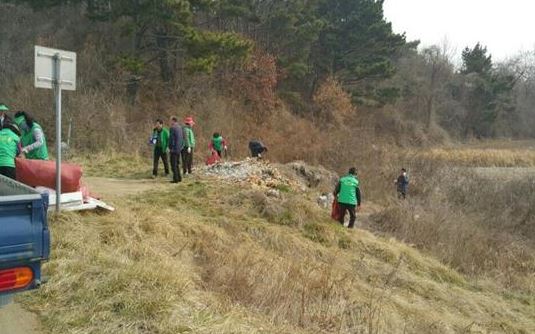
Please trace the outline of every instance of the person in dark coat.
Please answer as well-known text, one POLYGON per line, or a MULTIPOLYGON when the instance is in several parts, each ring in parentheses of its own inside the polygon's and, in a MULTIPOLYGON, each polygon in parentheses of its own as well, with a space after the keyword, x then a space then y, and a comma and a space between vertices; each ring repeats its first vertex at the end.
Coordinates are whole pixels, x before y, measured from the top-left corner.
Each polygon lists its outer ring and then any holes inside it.
POLYGON ((169 138, 169 144, 170 158, 171 168, 173 176, 171 183, 177 183, 182 181, 179 166, 179 162, 181 153, 184 147, 184 136, 182 128, 178 123, 178 117, 171 117, 170 121, 169 138))
POLYGON ((406 199, 407 194, 408 192, 409 178, 407 172, 405 168, 402 168, 400 174, 395 182, 397 189, 398 197, 401 199, 406 199))
POLYGON ((259 140, 251 140, 249 143, 249 147, 251 154, 253 158, 262 158, 263 153, 268 151, 268 148, 259 140))

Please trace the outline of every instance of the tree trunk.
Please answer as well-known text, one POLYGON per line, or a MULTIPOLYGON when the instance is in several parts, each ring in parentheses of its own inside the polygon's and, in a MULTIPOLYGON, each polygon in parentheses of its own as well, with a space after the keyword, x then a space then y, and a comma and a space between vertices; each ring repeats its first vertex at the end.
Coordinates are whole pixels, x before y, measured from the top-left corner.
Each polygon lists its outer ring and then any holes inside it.
POLYGON ((434 123, 434 97, 432 93, 427 99, 426 110, 427 108, 427 129, 430 130, 434 123))
POLYGON ((127 93, 127 98, 130 105, 135 105, 136 103, 139 90, 140 86, 140 78, 132 74, 127 83, 126 91, 127 93))
POLYGON ((166 83, 173 81, 174 75, 169 59, 169 42, 170 40, 168 36, 166 31, 161 30, 156 33, 156 44, 158 48, 158 57, 160 68, 160 73, 163 81, 166 83))
POLYGON ((435 61, 432 66, 431 78, 430 93, 427 103, 427 129, 430 130, 433 125, 434 121, 434 102, 436 91, 436 87, 439 68, 439 66, 435 61))

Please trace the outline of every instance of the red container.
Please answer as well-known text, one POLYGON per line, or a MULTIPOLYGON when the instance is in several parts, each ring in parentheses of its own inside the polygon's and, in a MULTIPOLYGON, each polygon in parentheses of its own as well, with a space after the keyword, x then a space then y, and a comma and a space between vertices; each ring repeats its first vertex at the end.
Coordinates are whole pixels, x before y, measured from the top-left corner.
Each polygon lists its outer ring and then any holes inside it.
MULTIPOLYGON (((16 161, 16 171, 17 181, 33 187, 41 186, 56 190, 56 161, 42 160, 21 159, 17 158, 16 161)), ((61 181, 62 185, 61 189, 62 193, 76 192, 80 190, 81 186, 82 168, 77 165, 66 163, 62 163, 61 181)))

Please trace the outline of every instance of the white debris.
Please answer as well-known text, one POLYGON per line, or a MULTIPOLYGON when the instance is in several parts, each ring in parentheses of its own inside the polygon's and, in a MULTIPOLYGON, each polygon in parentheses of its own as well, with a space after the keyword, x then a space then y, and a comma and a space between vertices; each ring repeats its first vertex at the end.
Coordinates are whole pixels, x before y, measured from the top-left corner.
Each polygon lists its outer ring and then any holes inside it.
POLYGON ((223 162, 210 166, 206 166, 204 169, 204 175, 213 176, 231 181, 240 182, 247 182, 257 186, 278 189, 284 188, 288 189, 298 189, 298 185, 293 181, 288 178, 283 176, 278 169, 269 163, 264 161, 249 158, 245 160, 237 162, 223 162))
POLYGON ((334 197, 333 194, 329 193, 323 193, 317 198, 317 202, 320 207, 325 208, 325 209, 329 207, 333 201, 334 197))

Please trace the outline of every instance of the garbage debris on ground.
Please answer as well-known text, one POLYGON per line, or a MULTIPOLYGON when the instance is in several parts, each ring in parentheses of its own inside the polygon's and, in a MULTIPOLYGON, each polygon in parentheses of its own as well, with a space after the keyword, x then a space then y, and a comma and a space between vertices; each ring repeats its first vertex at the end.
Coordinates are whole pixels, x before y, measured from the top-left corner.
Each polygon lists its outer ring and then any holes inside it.
POLYGON ((249 158, 245 160, 237 162, 219 162, 209 166, 205 166, 203 170, 204 174, 208 176, 213 176, 233 182, 244 182, 256 187, 266 190, 266 196, 273 198, 281 198, 283 191, 287 190, 306 191, 312 189, 319 192, 317 199, 317 204, 324 209, 328 209, 333 201, 332 191, 338 179, 337 175, 322 167, 309 166, 305 163, 300 161, 294 162, 287 164, 272 164, 263 160, 249 158))
POLYGON ((331 193, 324 193, 317 197, 317 204, 321 207, 325 209, 327 209, 328 208, 330 203, 333 202, 334 198, 334 195, 331 193))
MULTIPOLYGON (((66 193, 62 193, 60 198, 61 202, 61 209, 64 211, 81 211, 90 210, 101 209, 112 212, 115 211, 115 208, 98 199, 94 198, 90 196, 84 196, 83 192, 79 191, 79 192, 66 193)), ((49 211, 54 211, 56 202, 56 190, 44 187, 36 187, 37 190, 42 193, 49 193, 49 211)))
POLYGON ((236 162, 227 162, 217 163, 213 165, 204 167, 204 174, 208 176, 214 176, 231 181, 238 182, 246 182, 254 186, 263 188, 282 189, 287 188, 296 190, 301 188, 299 183, 289 178, 282 175, 276 167, 267 162, 255 159, 248 158, 247 160, 236 162))

